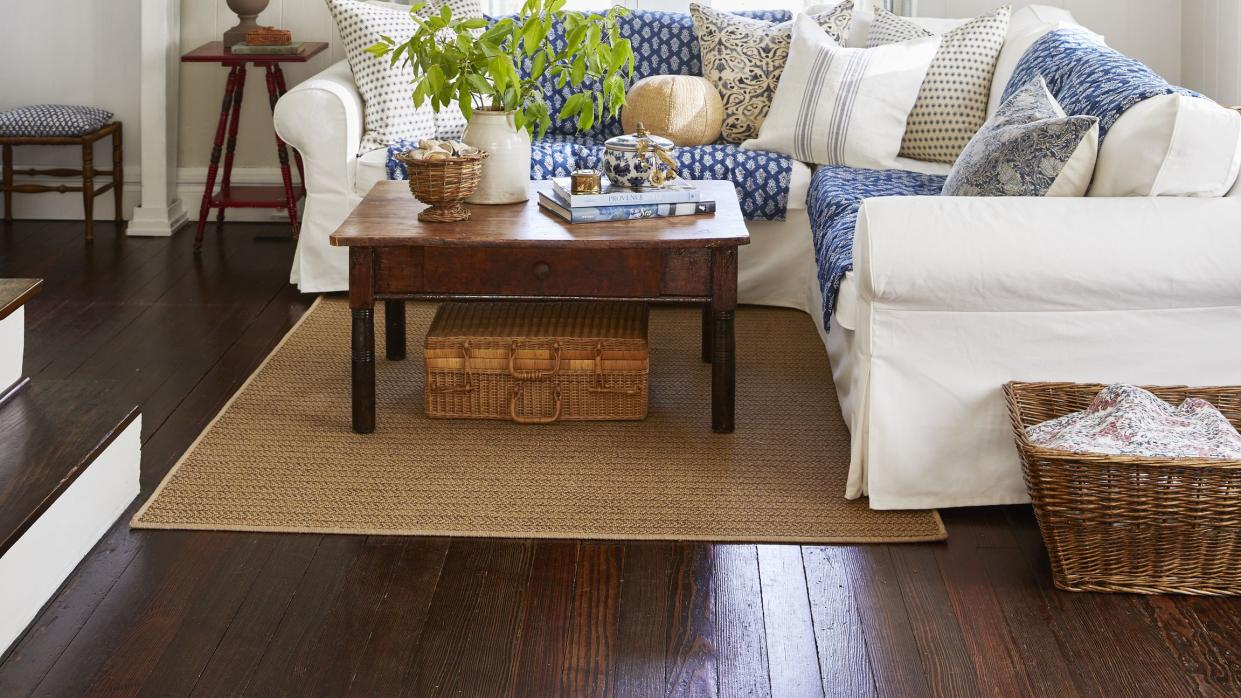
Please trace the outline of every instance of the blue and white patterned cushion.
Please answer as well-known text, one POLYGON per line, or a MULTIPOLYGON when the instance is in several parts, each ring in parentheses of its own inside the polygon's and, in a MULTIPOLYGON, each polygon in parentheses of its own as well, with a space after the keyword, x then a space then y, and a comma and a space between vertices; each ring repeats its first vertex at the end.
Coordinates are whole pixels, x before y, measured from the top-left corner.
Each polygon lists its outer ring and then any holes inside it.
POLYGON ((1038 77, 1004 101, 994 114, 971 139, 952 168, 943 191, 944 196, 1083 196, 1089 186, 1097 154, 1097 116, 1066 116, 1049 92, 1043 78, 1038 77))
MULTIPOLYGON (((762 151, 744 150, 734 144, 714 144, 703 146, 678 148, 674 153, 679 173, 689 180, 711 179, 730 180, 735 184, 742 213, 748 220, 784 220, 787 208, 793 161, 788 156, 762 151)), ((531 179, 536 180, 569 176, 574 169, 599 168, 604 146, 598 139, 582 136, 550 136, 532 142, 531 179)), ((388 147, 387 174, 389 179, 400 180, 408 177, 405 165, 394 158, 397 154, 416 147, 416 143, 403 142, 388 147)))
MULTIPOLYGON (((680 148, 675 153, 680 173, 688 179, 720 179, 733 181, 737 188, 742 212, 748 220, 783 220, 786 214, 793 161, 787 156, 761 151, 747 151, 729 143, 680 148)), ((619 20, 621 35, 631 41, 635 57, 634 81, 648 76, 673 74, 702 75, 701 54, 690 14, 635 9, 619 20)), ((532 145, 531 179, 569 175, 575 168, 599 168, 605 139, 623 133, 619 118, 607 118, 584 133, 578 133, 575 119, 559 120, 558 114, 573 88, 556 89, 554 78, 542 77, 553 123, 544 139, 536 139, 532 145)), ((406 179, 408 175, 403 164, 394 159, 396 154, 417 146, 415 142, 398 142, 388 146, 387 175, 389 179, 406 179)), ((785 10, 737 12, 742 16, 773 22, 790 21, 792 13, 785 10)), ((562 24, 557 24, 547 38, 554 50, 563 49, 566 39, 562 24)), ((522 69, 527 75, 530 67, 526 65, 522 69)))
POLYGON ((1126 56, 1105 45, 1094 35, 1079 29, 1064 29, 1051 32, 1036 41, 1021 58, 1005 89, 1003 101, 1039 76, 1045 78, 1049 90, 1067 114, 1095 116, 1099 119, 1100 144, 1112 126, 1129 108, 1146 99, 1160 95, 1175 94, 1200 97, 1197 93, 1172 85, 1140 61, 1126 56))
POLYGON ((928 196, 941 194, 945 176, 922 174, 896 170, 873 170, 834 166, 820 166, 813 173, 808 193, 807 206, 812 232, 820 286, 822 293, 824 326, 830 329, 830 322, 841 283, 846 273, 853 268, 853 244, 856 219, 864 199, 888 196, 928 196))
MULTIPOLYGON (((619 19, 620 35, 630 40, 635 58, 633 81, 656 75, 702 75, 701 50, 690 15, 686 13, 645 10, 632 10, 629 14, 619 19)), ((547 74, 540 79, 552 119, 548 134, 578 135, 576 119, 572 118, 563 121, 558 118, 559 112, 574 89, 568 85, 558 88, 553 77, 547 74)), ((624 133, 619 118, 608 117, 593 125, 585 134, 604 139, 624 133)), ((738 11, 741 16, 773 22, 789 21, 793 14, 786 10, 738 11)), ((557 22, 546 39, 554 51, 564 50, 567 39, 563 24, 557 22)), ((527 60, 522 67, 522 74, 528 76, 531 66, 527 60)))
POLYGON ((0 112, 0 136, 45 137, 80 136, 97 130, 111 121, 113 117, 112 113, 103 109, 87 106, 48 104, 42 104, 13 109, 8 111, 0 112))

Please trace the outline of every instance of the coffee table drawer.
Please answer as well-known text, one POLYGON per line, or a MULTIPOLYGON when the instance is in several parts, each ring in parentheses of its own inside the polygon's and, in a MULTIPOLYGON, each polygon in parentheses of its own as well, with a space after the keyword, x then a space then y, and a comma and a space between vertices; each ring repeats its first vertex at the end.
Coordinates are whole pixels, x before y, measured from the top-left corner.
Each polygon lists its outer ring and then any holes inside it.
POLYGON ((659 250, 623 249, 562 250, 550 249, 496 249, 424 248, 423 282, 427 291, 438 293, 618 297, 654 296, 659 294, 661 283, 661 254, 659 250))

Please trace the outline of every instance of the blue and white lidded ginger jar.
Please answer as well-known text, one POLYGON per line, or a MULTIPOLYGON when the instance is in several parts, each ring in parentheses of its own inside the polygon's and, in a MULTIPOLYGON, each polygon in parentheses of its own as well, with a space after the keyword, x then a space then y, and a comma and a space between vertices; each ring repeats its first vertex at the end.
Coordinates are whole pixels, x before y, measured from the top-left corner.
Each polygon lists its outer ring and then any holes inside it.
POLYGON ((658 188, 676 178, 677 174, 672 154, 675 149, 672 140, 651 134, 639 122, 636 133, 614 137, 606 141, 602 161, 602 170, 612 184, 632 188, 654 187, 658 188))

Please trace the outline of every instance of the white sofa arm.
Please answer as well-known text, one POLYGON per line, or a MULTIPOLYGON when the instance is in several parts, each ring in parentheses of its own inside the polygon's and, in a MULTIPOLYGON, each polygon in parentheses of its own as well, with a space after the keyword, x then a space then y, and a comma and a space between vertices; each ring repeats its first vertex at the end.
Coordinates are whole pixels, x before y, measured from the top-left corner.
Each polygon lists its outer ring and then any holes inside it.
POLYGON ((854 278, 862 302, 911 310, 1002 311, 1121 310, 1241 306, 1241 198, 1021 198, 889 197, 866 200, 859 214, 854 244, 854 278))
POLYGON ((308 194, 352 194, 358 148, 362 139, 363 117, 363 103, 347 61, 342 60, 293 88, 278 101, 274 114, 275 131, 302 155, 304 165, 308 194))

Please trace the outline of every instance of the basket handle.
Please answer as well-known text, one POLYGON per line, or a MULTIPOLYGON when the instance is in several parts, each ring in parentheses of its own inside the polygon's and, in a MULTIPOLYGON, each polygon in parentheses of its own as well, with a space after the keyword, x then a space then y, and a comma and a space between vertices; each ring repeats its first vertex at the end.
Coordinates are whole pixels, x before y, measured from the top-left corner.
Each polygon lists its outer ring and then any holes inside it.
POLYGON ((455 387, 431 387, 432 392, 444 394, 471 392, 475 390, 472 380, 472 371, 470 363, 470 341, 467 339, 462 346, 462 350, 464 362, 464 385, 455 387))
POLYGON ((562 397, 560 388, 557 386, 554 392, 554 405, 552 414, 547 417, 523 417, 518 415, 517 410, 517 400, 522 391, 518 387, 514 387, 510 394, 509 405, 509 412, 511 420, 516 424, 530 425, 549 424, 558 421, 561 415, 562 409, 562 397))
POLYGON ((559 342, 554 342, 551 347, 555 357, 553 368, 547 371, 533 370, 518 371, 515 366, 518 347, 518 340, 512 340, 509 351, 509 372, 511 377, 516 380, 538 380, 552 378, 558 375, 561 363, 561 347, 559 342))
POLYGON ((604 388, 604 378, 602 366, 602 342, 597 342, 595 346, 594 359, 595 385, 590 388, 588 392, 599 394, 614 394, 630 396, 635 395, 639 393, 639 389, 635 388, 621 389, 623 388, 604 388))

